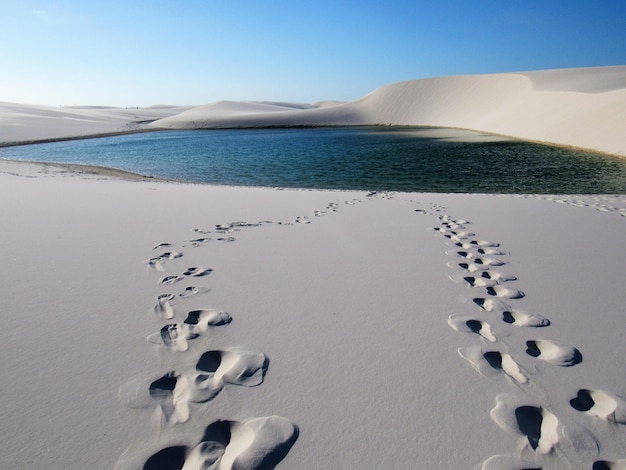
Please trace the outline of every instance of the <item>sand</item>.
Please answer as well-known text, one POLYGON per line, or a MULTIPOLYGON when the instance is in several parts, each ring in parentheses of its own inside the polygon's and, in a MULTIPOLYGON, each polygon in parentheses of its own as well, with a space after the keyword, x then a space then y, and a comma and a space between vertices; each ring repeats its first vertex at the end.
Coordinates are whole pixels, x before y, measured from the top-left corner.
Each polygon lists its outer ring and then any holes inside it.
POLYGON ((168 457, 186 459, 186 468, 202 468, 199 462, 221 457, 221 468, 269 468, 282 458, 281 468, 525 468, 590 468, 596 461, 626 459, 625 398, 622 359, 626 353, 623 328, 626 200, 623 196, 544 197, 277 190, 129 181, 47 165, 2 162, 0 180, 2 213, 7 223, 0 236, 4 266, 0 301, 3 387, 2 468, 35 468, 45 461, 47 468, 182 468, 163 464, 168 457))
MULTIPOLYGON (((626 384, 624 380, 624 290, 626 195, 545 196, 324 191, 224 187, 161 182, 91 167, 0 161, 0 208, 4 223, 0 236, 3 263, 0 300, 2 360, 0 468, 101 469, 232 469, 309 468, 402 469, 463 468, 488 470, 626 468, 626 384)), ((611 82, 549 72, 533 75, 537 92, 605 94, 611 82)), ((337 104, 221 103, 237 120, 260 111, 277 116, 357 109, 337 104)), ((18 138, 28 141, 89 131, 68 120, 27 116, 18 138)), ((99 134, 133 121, 124 115, 94 124, 90 132, 99 134)), ((500 77, 503 89, 526 77, 500 77)), ((389 87, 388 112, 394 113, 393 95, 401 87, 389 87)), ((364 99, 362 106, 382 96, 380 91, 364 99)), ((592 135, 603 134, 599 120, 592 135)))
POLYGON ((96 106, 57 107, 0 102, 0 146, 23 143, 40 142, 95 136, 112 135, 143 131, 148 129, 148 124, 158 119, 177 114, 188 108, 179 106, 155 106, 147 108, 120 108, 96 106))
POLYGON ((308 109, 288 109, 277 105, 271 109, 260 108, 254 103, 219 103, 192 108, 181 113, 155 121, 151 127, 176 129, 273 126, 368 125, 401 125, 455 127, 509 136, 521 139, 586 149, 626 157, 626 66, 576 69, 562 69, 516 73, 443 77, 409 81, 387 85, 354 102, 325 106, 313 106, 308 109))

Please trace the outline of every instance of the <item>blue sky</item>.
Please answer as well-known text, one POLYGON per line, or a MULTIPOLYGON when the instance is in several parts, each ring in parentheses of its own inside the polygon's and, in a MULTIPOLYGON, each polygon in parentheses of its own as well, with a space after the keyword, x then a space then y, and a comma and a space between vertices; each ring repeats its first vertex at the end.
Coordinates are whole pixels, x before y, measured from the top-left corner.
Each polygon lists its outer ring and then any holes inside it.
POLYGON ((508 72, 553 68, 616 65, 626 65, 626 1, 620 0, 496 0, 331 1, 301 2, 277 0, 189 0, 181 2, 154 0, 26 1, 0 0, 0 101, 56 105, 84 105, 143 106, 154 104, 203 104, 223 99, 313 102, 321 100, 353 100, 385 84, 405 80, 447 75, 508 72))

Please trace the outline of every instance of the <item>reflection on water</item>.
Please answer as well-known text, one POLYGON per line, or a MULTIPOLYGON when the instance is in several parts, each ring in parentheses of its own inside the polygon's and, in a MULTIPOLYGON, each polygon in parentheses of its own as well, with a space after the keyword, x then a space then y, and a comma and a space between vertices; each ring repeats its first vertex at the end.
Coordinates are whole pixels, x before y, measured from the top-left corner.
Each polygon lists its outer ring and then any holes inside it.
POLYGON ((566 194, 587 193, 626 194, 626 160, 577 151, 534 144, 464 130, 434 128, 359 127, 353 128, 274 129, 193 131, 168 131, 6 148, 0 148, 0 158, 109 166, 146 175, 202 183, 254 186, 443 192, 518 193, 557 193, 566 194))

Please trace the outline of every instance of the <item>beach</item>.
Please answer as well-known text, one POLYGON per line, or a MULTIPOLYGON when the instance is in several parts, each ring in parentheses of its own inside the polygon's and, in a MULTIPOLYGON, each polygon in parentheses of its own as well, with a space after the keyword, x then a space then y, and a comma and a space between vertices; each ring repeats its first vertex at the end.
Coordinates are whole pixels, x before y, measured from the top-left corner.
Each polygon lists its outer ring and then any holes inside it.
POLYGON ((622 239, 626 198, 591 195, 570 199, 503 196, 277 190, 125 181, 32 164, 2 163, 2 212, 12 224, 2 235, 5 264, 2 302, 4 359, 2 365, 4 414, 2 467, 31 468, 45 459, 50 468, 141 468, 151 456, 170 446, 197 447, 207 426, 218 420, 244 421, 278 415, 297 427, 298 435, 280 467, 288 468, 426 468, 439 467, 476 468, 498 455, 512 455, 510 467, 497 463, 483 468, 519 468, 525 461, 547 468, 589 468, 595 460, 620 460, 624 442, 623 400, 600 416, 574 409, 570 403, 581 390, 599 390, 617 397, 624 394, 620 359, 626 352, 622 337, 624 294, 620 284, 625 260, 622 239), (208 351, 263 354, 269 361, 262 377, 257 369, 251 385, 226 382, 213 398, 196 403, 183 392, 178 400, 149 393, 151 384, 168 374, 187 378, 198 372, 198 359, 208 351), (551 412, 558 422, 539 451, 522 431, 507 428, 507 419, 515 424, 515 410, 525 406, 551 412), (183 324, 190 312, 204 309, 227 312, 233 321, 199 331, 197 337, 183 341, 181 335, 165 344, 159 332, 166 325, 183 324), (517 374, 488 364, 486 352, 497 352, 517 364, 517 374), (487 280, 483 272, 505 275, 492 285, 505 289, 493 291, 465 279, 487 280), (580 363, 558 363, 574 349, 582 355, 580 363), (529 340, 541 351, 538 358, 529 354, 529 340), (549 320, 549 325, 532 325, 532 317, 549 320), (512 322, 504 311, 523 312, 512 322), (193 286, 197 295, 180 296, 193 286), (481 255, 487 264, 471 263, 481 255), (168 284, 170 275, 183 278, 168 284))
MULTIPOLYGON (((626 468, 626 385, 624 381, 624 290, 626 195, 506 195, 307 190, 218 186, 161 181, 81 166, 0 161, 0 205, 4 223, 0 236, 4 266, 0 299, 1 331, 2 468, 102 469, 297 469, 464 468, 488 470, 626 468)), ((617 110, 581 136, 561 122, 551 127, 550 142, 623 155, 624 137, 604 125, 624 110, 617 110)), ((22 118, 23 133, 2 142, 74 137, 118 131, 134 120, 125 116, 109 126, 77 127, 32 126, 41 120, 22 118)), ((503 126, 500 132, 491 124, 475 129, 544 140, 529 127, 494 117, 503 126)), ((585 81, 570 82, 578 91, 552 90, 553 97, 559 94, 623 94, 624 89, 598 90, 585 81)), ((301 125, 296 117, 344 106, 335 104, 306 110, 260 110, 266 114, 288 112, 291 125, 301 125)), ((182 128, 185 112, 207 112, 191 108, 153 126, 182 128)), ((547 90, 565 75, 553 74, 534 86, 547 90)), ((260 115, 238 125, 260 124, 260 115)), ((453 124, 448 117, 431 125, 453 124)), ((387 97, 388 109, 400 109, 387 97)), ((13 135, 7 123, 1 135, 13 135)))

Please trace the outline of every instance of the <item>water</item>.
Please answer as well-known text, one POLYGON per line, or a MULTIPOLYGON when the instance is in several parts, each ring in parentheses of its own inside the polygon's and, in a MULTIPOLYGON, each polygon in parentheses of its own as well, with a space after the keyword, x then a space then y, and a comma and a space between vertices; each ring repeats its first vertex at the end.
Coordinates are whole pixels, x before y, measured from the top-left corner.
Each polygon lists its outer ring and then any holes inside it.
POLYGON ((490 136, 472 132, 447 129, 392 128, 367 127, 361 128, 276 129, 195 131, 168 131, 4 148, 0 148, 0 158, 22 160, 86 164, 113 167, 140 174, 184 181, 225 185, 436 192, 591 194, 626 194, 626 160, 490 136))

